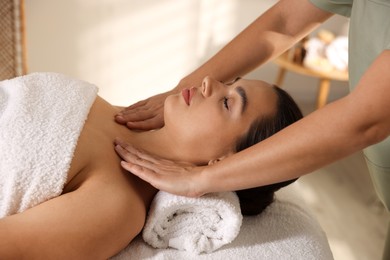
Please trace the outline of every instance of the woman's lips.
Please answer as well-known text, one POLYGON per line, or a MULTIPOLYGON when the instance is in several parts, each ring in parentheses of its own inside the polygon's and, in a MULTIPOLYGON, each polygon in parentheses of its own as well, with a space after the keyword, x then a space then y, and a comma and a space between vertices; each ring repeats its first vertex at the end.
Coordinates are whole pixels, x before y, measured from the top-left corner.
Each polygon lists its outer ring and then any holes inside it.
POLYGON ((186 89, 188 88, 182 90, 182 95, 187 105, 190 105, 190 103, 194 93, 194 88, 186 89))
POLYGON ((181 92, 184 99, 187 105, 189 105, 190 98, 189 89, 183 89, 182 92, 181 92))

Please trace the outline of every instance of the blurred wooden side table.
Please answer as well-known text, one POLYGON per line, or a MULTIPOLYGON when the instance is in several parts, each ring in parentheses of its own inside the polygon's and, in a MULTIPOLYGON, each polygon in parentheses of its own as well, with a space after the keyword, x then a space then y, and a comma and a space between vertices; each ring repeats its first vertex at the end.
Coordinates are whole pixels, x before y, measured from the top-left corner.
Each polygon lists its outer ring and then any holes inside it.
POLYGON ((317 96, 316 107, 318 109, 322 107, 326 104, 329 92, 331 80, 344 81, 348 81, 348 73, 340 71, 322 72, 313 70, 302 65, 298 63, 293 62, 289 57, 288 52, 286 52, 273 61, 279 66, 279 69, 275 85, 281 86, 284 80, 285 75, 287 71, 294 72, 303 75, 312 77, 320 79, 319 80, 318 92, 317 96))

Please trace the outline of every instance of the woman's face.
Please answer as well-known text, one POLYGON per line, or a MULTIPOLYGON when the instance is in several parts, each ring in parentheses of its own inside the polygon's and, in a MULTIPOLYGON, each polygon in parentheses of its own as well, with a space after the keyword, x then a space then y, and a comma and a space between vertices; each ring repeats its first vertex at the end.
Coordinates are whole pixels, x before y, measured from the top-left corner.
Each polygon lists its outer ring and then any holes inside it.
POLYGON ((169 132, 171 137, 183 151, 183 160, 191 161, 198 164, 206 163, 212 159, 217 159, 233 153, 238 138, 246 134, 251 124, 257 119, 262 116, 273 115, 276 111, 277 96, 270 84, 262 81, 240 79, 232 83, 225 84, 217 81, 207 76, 203 81, 200 87, 185 89, 179 94, 170 96, 166 99, 164 115, 165 123, 165 130, 169 132))

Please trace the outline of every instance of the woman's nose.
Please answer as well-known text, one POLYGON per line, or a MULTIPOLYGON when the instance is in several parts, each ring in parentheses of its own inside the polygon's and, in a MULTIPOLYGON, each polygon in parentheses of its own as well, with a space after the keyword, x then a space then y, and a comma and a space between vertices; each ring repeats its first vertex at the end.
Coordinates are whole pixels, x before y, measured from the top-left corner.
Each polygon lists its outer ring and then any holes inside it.
POLYGON ((208 76, 207 76, 203 79, 202 84, 201 88, 202 92, 202 93, 205 97, 209 97, 218 86, 219 82, 213 79, 208 76))

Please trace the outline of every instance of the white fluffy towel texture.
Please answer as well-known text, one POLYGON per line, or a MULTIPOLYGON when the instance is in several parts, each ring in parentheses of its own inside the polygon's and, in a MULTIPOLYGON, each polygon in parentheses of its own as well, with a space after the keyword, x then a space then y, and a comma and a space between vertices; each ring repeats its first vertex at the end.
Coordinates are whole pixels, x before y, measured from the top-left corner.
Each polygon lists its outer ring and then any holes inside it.
POLYGON ((191 198, 178 196, 161 191, 159 191, 152 202, 142 235, 145 242, 156 248, 172 248, 197 254, 212 252, 221 247, 233 241, 239 233, 242 222, 242 216, 237 195, 233 192, 226 192, 209 194, 198 198, 191 198))
POLYGON ((21 212, 61 194, 67 175, 79 135, 86 119, 91 106, 96 97, 97 88, 91 84, 56 73, 36 73, 0 82, 0 218, 9 215, 21 212))
POLYGON ((270 205, 262 214, 255 216, 244 216, 239 234, 232 242, 209 254, 202 254, 198 255, 185 251, 180 251, 172 248, 164 249, 156 249, 146 244, 140 236, 136 237, 129 245, 117 255, 109 260, 212 260, 326 260, 332 260, 333 258, 326 235, 316 219, 311 213, 300 195, 302 189, 297 182, 277 192, 275 202, 270 205))

